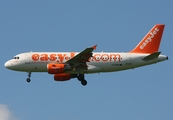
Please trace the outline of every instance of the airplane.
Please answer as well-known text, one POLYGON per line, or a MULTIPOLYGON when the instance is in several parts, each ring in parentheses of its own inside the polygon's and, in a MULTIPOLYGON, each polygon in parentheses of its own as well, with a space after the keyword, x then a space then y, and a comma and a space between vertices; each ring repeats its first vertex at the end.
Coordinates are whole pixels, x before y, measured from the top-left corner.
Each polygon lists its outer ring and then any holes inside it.
POLYGON ((146 35, 139 43, 135 48, 130 51, 125 53, 117 52, 92 52, 95 50, 97 45, 84 49, 82 52, 28 52, 19 54, 14 56, 14 58, 8 61, 4 64, 5 67, 11 70, 26 72, 28 73, 28 77, 25 81, 29 82, 31 81, 30 77, 32 72, 47 72, 50 74, 54 75, 54 80, 57 81, 67 81, 73 78, 77 78, 81 83, 83 86, 87 85, 87 81, 85 79, 85 74, 99 73, 106 72, 112 72, 126 70, 148 65, 152 64, 166 60, 168 60, 168 56, 160 54, 162 53, 158 51, 159 49, 160 44, 165 24, 156 24, 146 35))

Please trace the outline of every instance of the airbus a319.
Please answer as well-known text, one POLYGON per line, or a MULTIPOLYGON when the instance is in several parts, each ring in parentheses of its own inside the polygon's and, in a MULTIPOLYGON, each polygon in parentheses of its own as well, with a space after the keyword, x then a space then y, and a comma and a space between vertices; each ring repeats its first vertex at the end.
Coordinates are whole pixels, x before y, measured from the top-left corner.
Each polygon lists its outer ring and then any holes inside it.
POLYGON ((158 51, 159 49, 160 44, 165 24, 156 24, 146 35, 134 49, 130 51, 125 53, 115 52, 93 52, 96 48, 97 45, 84 49, 82 52, 32 52, 22 53, 14 56, 14 58, 10 60, 5 63, 5 67, 11 70, 26 72, 28 73, 28 77, 25 81, 29 82, 31 81, 30 77, 32 72, 46 72, 53 75, 55 81, 67 81, 73 78, 77 78, 81 83, 83 86, 87 85, 87 81, 85 79, 85 74, 108 72, 120 71, 134 68, 152 64, 159 62, 161 62, 168 59, 168 56, 160 54, 162 53, 158 51))

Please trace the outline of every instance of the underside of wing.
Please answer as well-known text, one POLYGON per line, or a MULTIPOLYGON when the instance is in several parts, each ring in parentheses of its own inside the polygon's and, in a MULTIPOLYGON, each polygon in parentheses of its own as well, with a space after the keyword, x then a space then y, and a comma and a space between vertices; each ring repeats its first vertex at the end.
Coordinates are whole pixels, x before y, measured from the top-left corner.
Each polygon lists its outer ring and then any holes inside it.
POLYGON ((95 50, 97 45, 96 45, 88 48, 87 48, 72 58, 65 63, 67 63, 72 66, 73 66, 75 70, 79 70, 84 69, 82 70, 87 70, 88 66, 87 67, 86 62, 89 62, 89 58, 91 58, 93 53, 92 54, 93 50, 95 50))

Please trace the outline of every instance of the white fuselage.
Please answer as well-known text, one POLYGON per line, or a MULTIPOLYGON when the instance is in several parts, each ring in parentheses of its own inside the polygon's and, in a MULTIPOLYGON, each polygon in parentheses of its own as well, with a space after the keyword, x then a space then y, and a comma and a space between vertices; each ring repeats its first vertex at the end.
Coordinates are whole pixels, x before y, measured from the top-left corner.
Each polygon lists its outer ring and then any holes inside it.
POLYGON ((5 63, 5 67, 12 70, 20 71, 24 71, 28 73, 28 77, 26 81, 30 83, 31 72, 47 72, 54 75, 54 80, 59 81, 66 81, 71 79, 72 78, 77 78, 81 83, 84 87, 87 83, 84 74, 105 72, 122 71, 120 70, 132 69, 138 67, 147 65, 163 61, 168 59, 168 57, 164 55, 160 55, 159 48, 165 24, 156 24, 146 35, 139 43, 134 49, 129 52, 125 53, 111 52, 94 52, 92 51, 96 49, 97 45, 92 46, 87 48, 80 52, 29 52, 16 55, 13 59, 10 60, 5 63))
MULTIPOLYGON (((72 74, 87 73, 91 73, 108 72, 119 71, 128 69, 132 69, 138 67, 147 65, 155 63, 169 59, 168 58, 168 57, 164 55, 160 55, 156 58, 149 61, 147 61, 141 60, 145 57, 149 55, 149 54, 128 53, 124 53, 104 52, 93 52, 93 57, 90 58, 88 62, 86 62, 87 68, 89 69, 85 70, 76 70, 68 71, 68 73, 72 74)), ((5 63, 5 67, 9 68, 10 69, 18 71, 37 72, 47 72, 47 65, 50 63, 64 63, 79 53, 77 52, 30 52, 26 52, 28 53, 24 53, 16 55, 14 58, 10 60, 5 63)))

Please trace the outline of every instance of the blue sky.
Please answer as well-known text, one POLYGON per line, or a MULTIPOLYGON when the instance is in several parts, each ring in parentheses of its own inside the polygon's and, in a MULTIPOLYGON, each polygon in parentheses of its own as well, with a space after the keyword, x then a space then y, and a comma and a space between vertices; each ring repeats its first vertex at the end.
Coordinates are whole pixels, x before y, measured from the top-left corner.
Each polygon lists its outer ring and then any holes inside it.
POLYGON ((159 0, 155 1, 147 0, 143 1, 131 0, 123 0, 119 1, 113 0, 72 0, 32 0, 28 1, 18 0, 0 0, 0 34, 1 48, 0 46, 1 57, 0 61, 1 65, 0 94, 0 119, 3 120, 99 120, 116 120, 151 120, 155 119, 160 120, 173 119, 173 98, 172 59, 172 47, 173 43, 172 39, 173 17, 173 2, 170 0, 165 1, 159 0), (124 52, 129 51, 134 48, 149 30, 157 23, 166 24, 160 48, 161 53, 169 56, 170 60, 148 66, 125 71, 117 72, 86 75, 88 85, 84 88, 76 78, 66 82, 55 82, 52 75, 45 73, 33 73, 31 79, 31 83, 26 83, 27 73, 11 71, 3 67, 4 63, 15 55, 23 52, 34 51, 81 51, 87 47, 98 44, 97 52, 101 51, 110 52, 108 51, 124 52))

